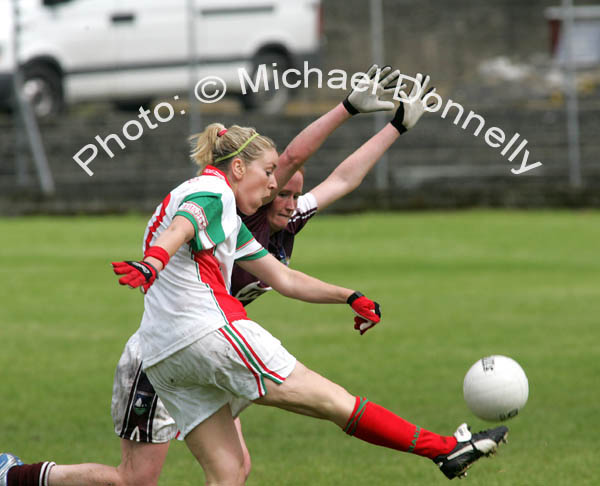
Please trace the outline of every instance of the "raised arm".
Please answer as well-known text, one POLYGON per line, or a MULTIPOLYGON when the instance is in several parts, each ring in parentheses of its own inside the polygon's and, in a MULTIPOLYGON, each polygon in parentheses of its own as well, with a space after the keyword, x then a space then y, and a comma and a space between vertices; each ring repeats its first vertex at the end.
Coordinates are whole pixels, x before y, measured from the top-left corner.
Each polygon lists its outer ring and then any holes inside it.
MULTIPOLYGON (((426 100, 424 100, 426 94, 425 90, 429 81, 428 76, 421 86, 414 86, 409 99, 402 91, 401 102, 392 121, 336 167, 336 168, 324 181, 310 191, 317 200, 318 209, 322 210, 358 187, 369 172, 381 157, 402 133, 413 127, 424 113, 426 100), (415 90, 420 90, 420 96, 415 90)), ((419 74, 416 78, 420 84, 423 76, 419 74)))
POLYGON ((327 283, 303 273, 292 269, 283 264, 270 254, 255 260, 237 261, 238 265, 264 282, 283 295, 292 298, 313 303, 346 303, 350 305, 356 314, 354 328, 362 334, 381 320, 381 314, 379 304, 352 290, 327 283))
POLYGON ((292 140, 280 156, 275 174, 278 184, 277 190, 272 193, 270 198, 265 199, 263 203, 268 203, 289 180, 294 173, 317 151, 328 137, 340 126, 355 114, 389 110, 394 109, 394 103, 389 100, 396 89, 396 85, 401 72, 397 70, 392 72, 392 68, 388 66, 379 69, 377 65, 373 65, 341 104, 340 103, 306 127, 292 140))
POLYGON ((275 174, 279 188, 283 187, 291 177, 321 146, 328 137, 340 126, 352 116, 343 105, 344 104, 340 103, 306 127, 292 140, 280 156, 275 174))
POLYGON ((379 159, 397 139, 401 134, 391 124, 387 124, 382 130, 372 137, 341 163, 334 170, 326 179, 309 192, 316 198, 318 210, 322 210, 358 187, 379 159))

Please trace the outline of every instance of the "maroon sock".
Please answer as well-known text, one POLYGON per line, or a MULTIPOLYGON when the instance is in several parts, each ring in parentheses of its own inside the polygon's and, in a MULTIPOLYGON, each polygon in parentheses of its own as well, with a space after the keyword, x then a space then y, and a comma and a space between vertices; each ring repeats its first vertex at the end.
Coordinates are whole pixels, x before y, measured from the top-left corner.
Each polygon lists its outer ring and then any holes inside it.
POLYGON ((55 464, 54 462, 42 462, 34 464, 17 466, 10 467, 7 476, 7 486, 48 486, 48 478, 50 470, 55 464))
POLYGON ((451 451, 457 444, 456 438, 452 436, 441 436, 408 422, 384 408, 361 397, 356 397, 356 403, 353 411, 344 429, 346 433, 373 444, 427 457, 432 459, 441 454, 445 454, 451 451))

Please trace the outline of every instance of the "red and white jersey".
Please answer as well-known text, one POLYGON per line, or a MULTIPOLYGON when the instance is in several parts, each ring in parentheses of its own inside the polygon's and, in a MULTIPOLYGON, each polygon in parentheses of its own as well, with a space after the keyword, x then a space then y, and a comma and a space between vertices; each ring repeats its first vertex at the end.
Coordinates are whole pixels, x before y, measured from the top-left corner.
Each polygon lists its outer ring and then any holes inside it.
POLYGON ((263 257, 268 253, 254 238, 236 213, 235 198, 224 173, 209 165, 201 175, 186 181, 171 191, 158 207, 149 222, 144 237, 144 252, 171 223, 175 216, 183 216, 191 222, 195 229, 194 238, 175 253, 145 296, 145 308, 139 333, 143 359, 145 368, 153 365, 209 333, 228 323, 247 317, 244 308, 240 302, 230 295, 230 282, 234 260, 249 260, 263 257))

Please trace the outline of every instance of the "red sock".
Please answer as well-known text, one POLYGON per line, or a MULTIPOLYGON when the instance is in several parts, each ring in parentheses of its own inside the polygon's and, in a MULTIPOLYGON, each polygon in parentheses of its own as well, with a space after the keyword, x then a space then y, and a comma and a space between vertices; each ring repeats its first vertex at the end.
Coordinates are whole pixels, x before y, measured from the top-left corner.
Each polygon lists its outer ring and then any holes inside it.
POLYGON ((356 403, 353 411, 344 429, 346 433, 373 444, 427 457, 432 459, 441 454, 445 454, 451 451, 457 444, 456 438, 452 436, 441 436, 408 422, 384 408, 361 397, 356 397, 356 403))
POLYGON ((43 462, 35 464, 16 466, 10 468, 7 475, 7 486, 48 486, 48 480, 50 469, 56 464, 53 462, 43 462))

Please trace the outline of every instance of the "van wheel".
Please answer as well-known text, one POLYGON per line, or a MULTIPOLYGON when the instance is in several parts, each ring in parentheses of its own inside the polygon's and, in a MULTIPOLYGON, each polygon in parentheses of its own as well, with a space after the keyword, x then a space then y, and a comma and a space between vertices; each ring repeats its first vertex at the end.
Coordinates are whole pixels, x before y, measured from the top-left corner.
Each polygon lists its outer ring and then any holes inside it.
POLYGON ((22 94, 25 100, 28 101, 34 112, 38 118, 47 118, 56 115, 61 112, 64 107, 64 101, 62 81, 60 74, 53 68, 44 64, 32 64, 23 66, 23 79, 22 94))
MULTIPOLYGON (((290 62, 287 56, 280 53, 268 52, 258 54, 255 59, 252 77, 255 79, 256 74, 260 66, 264 64, 266 69, 269 91, 262 89, 257 92, 250 91, 244 95, 240 95, 240 99, 244 109, 265 114, 274 114, 282 112, 291 96, 291 89, 283 86, 281 80, 282 73, 290 67, 290 62), (274 84, 274 70, 276 69, 278 74, 279 89, 275 89, 274 84), (277 63, 275 69, 272 63, 277 63)), ((261 88, 263 87, 261 82, 261 88)))

